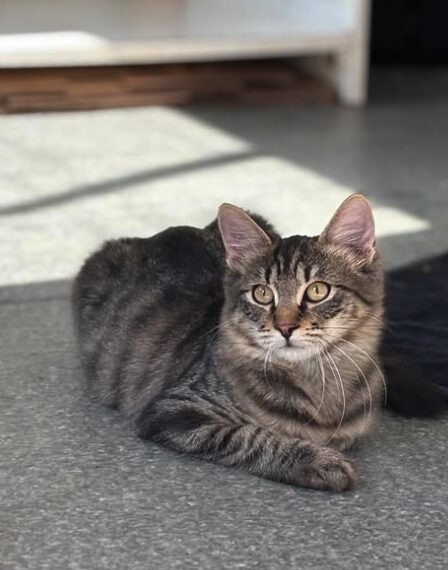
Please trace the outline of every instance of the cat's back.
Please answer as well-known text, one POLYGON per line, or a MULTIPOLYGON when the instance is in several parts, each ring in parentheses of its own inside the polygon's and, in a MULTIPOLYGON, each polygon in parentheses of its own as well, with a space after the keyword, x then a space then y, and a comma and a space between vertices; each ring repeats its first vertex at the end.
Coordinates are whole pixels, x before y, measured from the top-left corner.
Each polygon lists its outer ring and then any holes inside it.
POLYGON ((87 259, 75 280, 73 291, 73 310, 81 357, 86 375, 103 402, 113 406, 118 405, 123 382, 132 385, 136 383, 136 377, 149 374, 156 370, 158 379, 167 374, 167 365, 177 359, 182 367, 184 356, 198 348, 194 338, 216 326, 222 302, 222 262, 219 252, 203 230, 187 227, 174 227, 149 238, 127 238, 106 242, 101 249, 87 259))
POLYGON ((74 313, 78 327, 83 328, 95 314, 106 311, 119 300, 124 301, 131 294, 146 292, 156 295, 165 289, 167 296, 175 297, 176 293, 182 297, 187 293, 201 293, 213 286, 220 280, 221 270, 217 252, 208 246, 201 229, 187 227, 172 227, 149 238, 124 238, 108 241, 85 261, 74 282, 73 293, 74 313))

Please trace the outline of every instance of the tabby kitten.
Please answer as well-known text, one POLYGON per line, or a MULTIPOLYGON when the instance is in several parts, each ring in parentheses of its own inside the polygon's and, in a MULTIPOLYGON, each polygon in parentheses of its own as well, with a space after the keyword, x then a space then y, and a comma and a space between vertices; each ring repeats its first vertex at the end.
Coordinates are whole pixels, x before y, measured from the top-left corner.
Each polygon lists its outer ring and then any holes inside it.
POLYGON ((319 237, 294 236, 282 239, 264 219, 227 203, 220 207, 217 219, 204 229, 176 226, 147 239, 122 239, 108 242, 86 261, 75 281, 73 303, 82 363, 94 394, 103 404, 118 408, 133 420, 141 437, 208 461, 244 468, 255 475, 299 486, 337 491, 353 488, 357 478, 354 465, 342 452, 367 430, 383 396, 383 378, 376 362, 383 312, 383 275, 375 247, 374 222, 369 202, 359 193, 345 200, 319 237))

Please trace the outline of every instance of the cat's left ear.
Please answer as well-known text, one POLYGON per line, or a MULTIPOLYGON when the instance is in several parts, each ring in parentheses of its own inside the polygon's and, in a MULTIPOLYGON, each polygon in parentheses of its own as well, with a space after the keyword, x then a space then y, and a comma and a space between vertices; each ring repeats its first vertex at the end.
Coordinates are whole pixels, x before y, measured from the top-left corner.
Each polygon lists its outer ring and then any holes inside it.
POLYGON ((353 194, 346 199, 337 210, 320 237, 320 241, 352 249, 366 261, 371 262, 377 255, 375 240, 375 225, 371 206, 366 197, 361 194, 353 194))
POLYGON ((271 240, 261 227, 242 209, 230 204, 222 204, 219 209, 218 216, 218 223, 226 253, 226 262, 230 269, 243 269, 245 264, 255 256, 267 250, 271 245, 271 240))

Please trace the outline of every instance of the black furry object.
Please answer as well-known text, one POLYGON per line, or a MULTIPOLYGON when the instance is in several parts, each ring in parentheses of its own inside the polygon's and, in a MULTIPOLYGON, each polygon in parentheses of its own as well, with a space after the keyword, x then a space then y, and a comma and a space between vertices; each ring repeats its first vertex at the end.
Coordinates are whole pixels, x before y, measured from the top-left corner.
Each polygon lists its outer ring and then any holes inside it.
POLYGON ((417 368, 401 360, 394 362, 388 362, 384 364, 384 368, 387 380, 387 408, 406 417, 434 418, 440 416, 448 411, 448 390, 440 385, 436 384, 425 378, 422 366, 417 368))
POLYGON ((387 380, 388 392, 387 408, 406 417, 436 417, 448 412, 448 297, 447 293, 448 273, 448 254, 444 254, 389 273, 386 279, 386 326, 381 353, 387 380))

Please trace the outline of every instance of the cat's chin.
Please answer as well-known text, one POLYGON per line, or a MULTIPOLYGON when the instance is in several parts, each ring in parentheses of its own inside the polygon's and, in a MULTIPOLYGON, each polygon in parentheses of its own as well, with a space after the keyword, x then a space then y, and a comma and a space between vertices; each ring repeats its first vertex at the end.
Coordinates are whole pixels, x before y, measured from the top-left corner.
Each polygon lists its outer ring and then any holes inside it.
POLYGON ((319 352, 319 347, 317 344, 305 342, 294 342, 292 343, 285 343, 275 347, 273 354, 277 357, 282 360, 286 360, 290 362, 295 361, 301 361, 305 360, 319 352))

